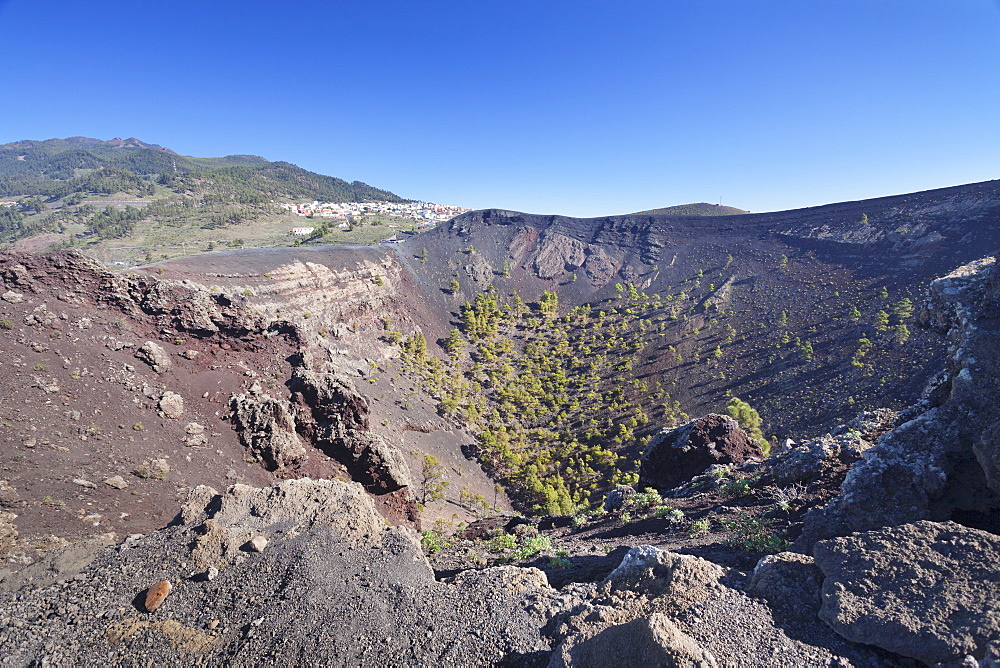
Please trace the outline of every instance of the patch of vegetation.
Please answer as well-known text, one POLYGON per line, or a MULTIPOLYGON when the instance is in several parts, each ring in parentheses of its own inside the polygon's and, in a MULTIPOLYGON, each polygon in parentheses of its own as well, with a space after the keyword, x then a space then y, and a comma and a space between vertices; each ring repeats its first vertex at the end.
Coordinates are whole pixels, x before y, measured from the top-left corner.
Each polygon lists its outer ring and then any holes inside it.
POLYGON ((748 552, 759 553, 777 553, 787 549, 788 543, 783 537, 783 533, 775 528, 775 522, 762 516, 755 516, 723 521, 723 527, 731 534, 727 539, 727 544, 748 552))
POLYGON ((486 548, 493 553, 502 554, 514 548, 517 544, 517 538, 512 534, 503 533, 489 540, 486 548))
POLYGON ((423 530, 421 534, 421 545, 425 552, 429 554, 434 554, 444 549, 450 545, 451 541, 440 532, 433 530, 423 530))
POLYGON ((701 519, 691 523, 689 530, 689 536, 693 538, 705 535, 710 532, 710 522, 706 519, 701 519))
POLYGON ((430 455, 424 455, 422 462, 421 477, 419 486, 420 500, 421 505, 425 506, 431 502, 443 499, 447 488, 451 482, 444 480, 444 469, 437 457, 430 455))
POLYGON ((63 508, 67 505, 64 501, 57 499, 53 498, 52 496, 46 495, 41 501, 42 504, 53 508, 63 508))
POLYGON ((548 568, 567 568, 572 566, 568 551, 564 549, 559 549, 554 556, 550 558, 548 564, 548 568))
POLYGON ((726 482, 720 489, 720 493, 728 497, 741 497, 749 495, 751 493, 750 482, 746 479, 738 479, 726 482))
POLYGON ((525 560, 551 548, 551 540, 548 536, 538 535, 529 538, 518 548, 511 554, 511 560, 525 560))
MULTIPOLYGON (((726 405, 727 413, 741 425, 749 434, 753 438, 758 441, 766 457, 769 453, 771 446, 761 431, 762 419, 758 412, 746 402, 734 396, 729 399, 726 405)), ((809 345, 810 356, 813 346, 809 345)))

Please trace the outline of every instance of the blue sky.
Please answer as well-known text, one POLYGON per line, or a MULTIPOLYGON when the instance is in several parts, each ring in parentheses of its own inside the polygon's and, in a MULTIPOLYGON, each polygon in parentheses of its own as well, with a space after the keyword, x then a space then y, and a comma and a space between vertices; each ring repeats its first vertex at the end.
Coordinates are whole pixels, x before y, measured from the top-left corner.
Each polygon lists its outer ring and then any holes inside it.
POLYGON ((249 152, 350 180, 358 179, 409 197, 480 208, 499 207, 542 213, 595 216, 696 201, 717 201, 755 211, 780 210, 1000 178, 1000 3, 990 0, 695 0, 534 2, 294 1, 168 0, 135 1, 0 0, 0 92, 0 142, 80 135, 102 138, 135 136, 197 157, 249 152))

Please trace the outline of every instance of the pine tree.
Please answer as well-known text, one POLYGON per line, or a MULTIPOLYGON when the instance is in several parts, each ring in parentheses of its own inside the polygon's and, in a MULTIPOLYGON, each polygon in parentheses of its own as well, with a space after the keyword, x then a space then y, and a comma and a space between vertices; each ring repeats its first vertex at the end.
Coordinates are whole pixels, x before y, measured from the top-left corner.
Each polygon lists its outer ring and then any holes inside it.
POLYGON ((420 492, 421 504, 425 505, 430 502, 442 499, 444 498, 446 489, 451 483, 444 480, 444 468, 436 457, 432 455, 425 455, 422 463, 420 492))
POLYGON ((727 413, 741 425, 749 434, 752 437, 758 441, 766 455, 769 450, 769 446, 761 430, 762 420, 758 412, 748 403, 736 397, 731 397, 727 403, 726 407, 727 413))

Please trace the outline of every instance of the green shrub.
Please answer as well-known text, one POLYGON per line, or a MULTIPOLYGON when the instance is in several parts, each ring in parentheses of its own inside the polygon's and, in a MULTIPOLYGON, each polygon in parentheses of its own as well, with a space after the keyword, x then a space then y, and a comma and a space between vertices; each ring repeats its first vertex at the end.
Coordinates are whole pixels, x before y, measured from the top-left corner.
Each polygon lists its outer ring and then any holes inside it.
POLYGON ((517 540, 515 536, 510 534, 501 534, 491 539, 487 545, 487 549, 492 552, 499 554, 501 554, 515 547, 517 543, 517 540))
POLYGON ((425 455, 422 461, 422 465, 420 485, 420 501, 421 505, 425 505, 433 501, 444 499, 446 489, 451 483, 443 479, 444 475, 444 468, 436 457, 432 455, 425 455))
POLYGON ((788 543, 783 537, 783 532, 776 530, 773 521, 760 516, 723 521, 723 526, 731 534, 727 540, 727 544, 749 552, 758 552, 775 553, 783 551, 787 548, 788 543))
POLYGON ((654 512, 654 514, 657 518, 666 519, 674 523, 682 521, 685 517, 683 511, 670 506, 659 506, 654 512))
POLYGON ((645 508, 658 505, 662 502, 662 498, 658 492, 651 488, 646 488, 643 492, 632 496, 630 500, 632 504, 639 508, 645 508))
POLYGON ((567 568, 572 564, 567 551, 562 549, 557 551, 555 556, 550 558, 548 565, 551 568, 567 568))
POLYGON ((521 560, 529 558, 551 547, 551 540, 546 536, 535 536, 530 538, 510 556, 514 560, 521 560))
POLYGON ((421 535, 421 545, 428 554, 433 554, 439 552, 451 543, 445 536, 438 532, 433 530, 424 530, 421 535))
POLYGON ((703 535, 708 533, 710 529, 710 522, 706 519, 700 519, 692 523, 689 529, 689 534, 692 538, 703 535))
POLYGON ((745 479, 741 479, 728 482, 722 486, 720 490, 723 495, 730 497, 740 497, 748 495, 751 492, 749 482, 745 479))

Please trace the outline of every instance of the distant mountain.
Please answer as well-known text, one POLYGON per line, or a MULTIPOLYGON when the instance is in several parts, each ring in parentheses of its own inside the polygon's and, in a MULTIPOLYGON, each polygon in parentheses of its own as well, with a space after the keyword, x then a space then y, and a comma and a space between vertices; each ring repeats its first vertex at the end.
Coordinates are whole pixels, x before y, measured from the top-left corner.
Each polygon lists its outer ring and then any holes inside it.
POLYGON ((96 139, 79 136, 67 138, 65 141, 69 144, 80 147, 88 148, 96 145, 107 144, 120 148, 145 148, 164 151, 175 155, 179 155, 171 149, 155 144, 150 144, 133 137, 127 139, 123 139, 116 137, 106 142, 96 139))
POLYGON ((687 215, 710 216, 739 215, 749 213, 749 212, 738 208, 701 202, 689 204, 670 206, 637 212, 632 215, 687 215))
POLYGON ((368 201, 407 202, 396 194, 358 181, 351 182, 306 170, 285 161, 271 162, 260 156, 243 154, 206 158, 179 155, 171 149, 134 138, 102 140, 79 136, 41 141, 26 140, 0 145, 0 200, 14 200, 18 205, 0 207, 0 244, 17 243, 20 249, 42 250, 53 247, 87 247, 95 251, 107 243, 146 248, 140 256, 157 248, 160 254, 186 252, 189 244, 208 246, 216 241, 233 244, 273 245, 287 242, 284 236, 294 223, 277 203, 293 201, 357 202, 368 201))
POLYGON ((272 162, 255 155, 234 155, 217 158, 200 158, 179 155, 170 149, 134 138, 105 141, 83 137, 72 137, 67 139, 29 140, 0 145, 0 197, 23 197, 38 196, 50 200, 88 192, 109 194, 118 190, 107 190, 127 182, 152 181, 153 177, 167 175, 171 178, 186 175, 197 176, 199 191, 221 194, 237 194, 254 199, 316 199, 326 201, 407 201, 395 194, 358 181, 350 182, 308 171, 286 162, 272 162), (108 178, 112 183, 101 183, 108 178))

